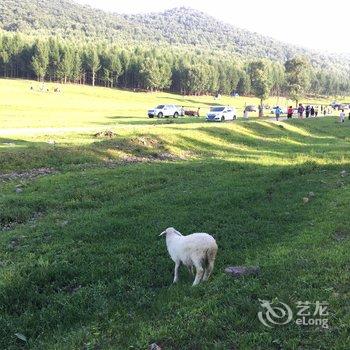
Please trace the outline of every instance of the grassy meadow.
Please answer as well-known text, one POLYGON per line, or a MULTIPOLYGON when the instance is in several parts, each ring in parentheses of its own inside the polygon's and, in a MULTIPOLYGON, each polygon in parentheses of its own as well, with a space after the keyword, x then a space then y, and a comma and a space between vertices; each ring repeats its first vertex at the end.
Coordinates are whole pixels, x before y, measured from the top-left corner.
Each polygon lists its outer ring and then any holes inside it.
MULTIPOLYGON (((238 108, 240 117, 244 104, 257 104, 257 99, 223 97, 217 102, 210 96, 190 97, 164 93, 144 93, 69 85, 63 86, 60 93, 53 93, 54 84, 45 84, 51 92, 38 92, 39 83, 19 80, 0 80, 0 349, 146 349, 155 342, 163 349, 213 350, 288 349, 304 350, 325 349, 348 350, 350 342, 350 206, 350 120, 340 125, 335 116, 277 122, 267 119, 206 124, 203 116, 211 104, 230 104, 238 108), (213 276, 207 283, 191 288, 192 279, 184 268, 180 269, 180 283, 172 286, 173 264, 166 250, 165 241, 157 235, 168 226, 175 226, 181 233, 208 232, 216 238, 219 249, 213 276), (294 322, 269 328, 260 323, 257 314, 261 309, 259 299, 281 301, 295 309, 296 301, 327 301, 329 330, 318 326, 300 326, 294 322), (201 108, 202 118, 148 119, 145 111, 161 102, 201 108), (261 266, 260 276, 235 279, 225 274, 223 269, 230 265, 261 266), (94 135, 105 130, 113 131, 112 137, 94 135)), ((286 105, 288 101, 271 98, 268 103, 286 105)), ((329 100, 309 101, 327 104, 329 100)))

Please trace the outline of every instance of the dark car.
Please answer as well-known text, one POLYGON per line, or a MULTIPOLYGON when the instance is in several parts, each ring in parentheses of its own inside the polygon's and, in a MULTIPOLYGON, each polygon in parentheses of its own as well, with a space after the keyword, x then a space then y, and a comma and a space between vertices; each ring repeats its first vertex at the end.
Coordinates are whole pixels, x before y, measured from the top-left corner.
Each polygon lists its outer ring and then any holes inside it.
POLYGON ((253 105, 249 105, 245 107, 245 110, 248 112, 257 112, 257 107, 253 105))

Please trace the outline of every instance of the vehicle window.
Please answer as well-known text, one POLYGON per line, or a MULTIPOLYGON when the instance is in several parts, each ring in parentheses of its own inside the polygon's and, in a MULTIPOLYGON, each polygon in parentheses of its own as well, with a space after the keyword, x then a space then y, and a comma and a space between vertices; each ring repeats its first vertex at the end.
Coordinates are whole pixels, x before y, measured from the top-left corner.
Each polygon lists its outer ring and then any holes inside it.
POLYGON ((155 108, 158 109, 163 109, 164 107, 164 105, 159 105, 155 108))
POLYGON ((223 107, 213 107, 209 110, 212 112, 220 112, 224 111, 225 108, 223 107))

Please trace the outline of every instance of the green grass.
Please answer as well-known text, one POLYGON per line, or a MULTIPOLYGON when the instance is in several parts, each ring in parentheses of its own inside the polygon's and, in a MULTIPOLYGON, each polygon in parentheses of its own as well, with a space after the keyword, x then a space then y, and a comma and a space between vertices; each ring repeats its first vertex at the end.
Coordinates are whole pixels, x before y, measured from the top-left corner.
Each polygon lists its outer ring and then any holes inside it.
MULTIPOLYGON (((350 176, 340 176, 343 170, 350 172, 350 121, 340 125, 333 117, 275 123, 267 120, 240 121, 221 124, 206 124, 203 119, 149 120, 144 115, 146 109, 160 102, 174 102, 184 97, 168 94, 148 94, 66 85, 61 94, 33 92, 29 90, 30 82, 0 80, 0 169, 2 174, 12 174, 12 178, 0 178, 0 349, 145 349, 155 341, 165 349, 349 349, 350 217, 350 176), (173 226, 185 234, 203 231, 213 234, 218 242, 219 250, 214 273, 210 282, 191 288, 191 277, 181 268, 180 284, 172 285, 173 264, 166 251, 165 242, 157 235, 168 226, 173 226), (292 306, 298 301, 328 301, 330 330, 314 326, 302 327, 294 323, 269 329, 258 321, 259 299, 271 300, 276 298, 292 306), (258 277, 230 278, 222 272, 227 265, 260 265, 261 273, 258 277), (55 172, 47 176, 31 177, 37 168, 51 167, 55 172), (111 139, 92 135, 108 128, 116 134, 111 139), (305 205, 303 199, 311 190, 316 195, 305 205), (26 335, 27 342, 18 339, 14 333, 26 335), (14 176, 25 171, 21 178, 14 176)), ((211 97, 186 97, 184 105, 203 105, 215 102, 211 97)), ((223 97, 221 103, 229 103, 241 108, 245 100, 223 97)))

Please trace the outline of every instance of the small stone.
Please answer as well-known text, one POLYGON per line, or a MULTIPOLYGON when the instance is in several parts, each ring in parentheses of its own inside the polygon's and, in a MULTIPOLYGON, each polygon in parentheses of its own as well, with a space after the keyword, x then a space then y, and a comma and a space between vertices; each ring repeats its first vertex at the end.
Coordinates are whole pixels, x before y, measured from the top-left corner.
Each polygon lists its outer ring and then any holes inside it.
POLYGON ((342 170, 344 171, 341 171, 340 175, 343 177, 345 177, 347 175, 347 171, 346 170, 342 170))
POLYGON ((259 266, 253 266, 249 267, 241 266, 230 266, 226 268, 225 267, 225 272, 233 277, 237 277, 253 275, 259 275, 261 271, 259 266))
POLYGON ((149 350, 162 350, 160 346, 157 345, 159 344, 153 343, 150 345, 149 346, 149 350))
POLYGON ((19 193, 23 192, 23 189, 19 187, 16 187, 15 192, 17 193, 19 193))
POLYGON ((307 197, 303 197, 303 203, 305 204, 309 202, 309 198, 307 197))
POLYGON ((65 220, 58 223, 58 225, 62 227, 66 226, 67 224, 68 226, 69 221, 67 220, 65 220))
POLYGON ((315 196, 314 192, 309 192, 308 196, 311 198, 315 196))

